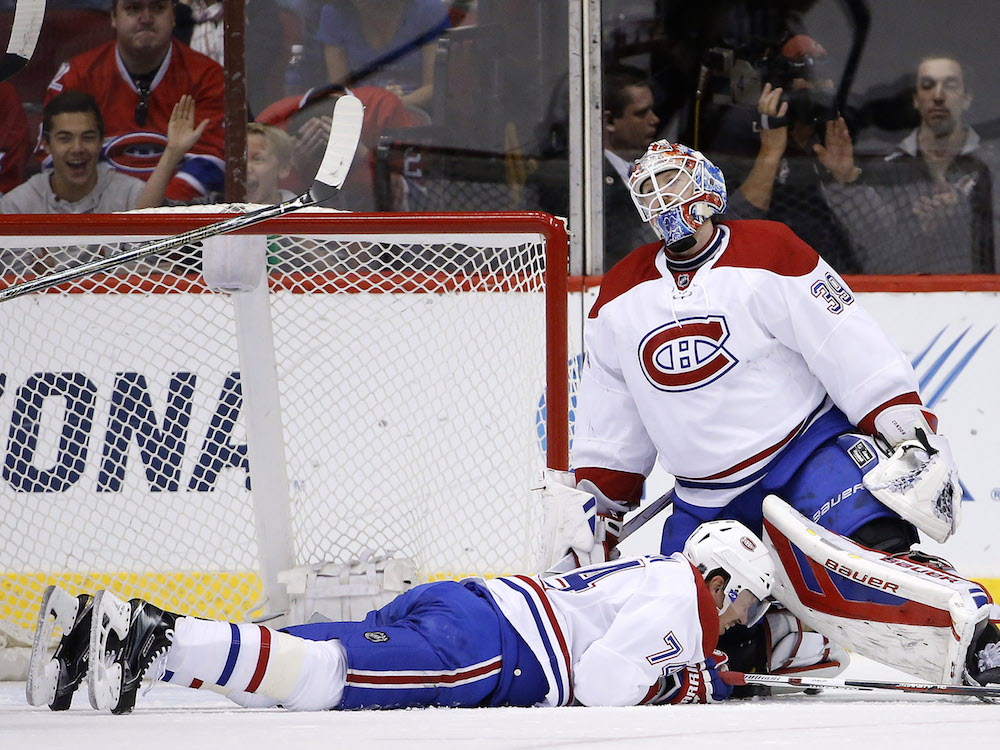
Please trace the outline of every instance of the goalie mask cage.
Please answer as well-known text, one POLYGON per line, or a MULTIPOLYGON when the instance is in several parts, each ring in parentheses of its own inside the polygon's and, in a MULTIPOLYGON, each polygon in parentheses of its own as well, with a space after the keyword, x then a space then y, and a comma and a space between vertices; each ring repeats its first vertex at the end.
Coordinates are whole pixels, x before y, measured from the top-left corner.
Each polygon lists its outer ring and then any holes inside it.
MULTIPOLYGON (((527 571, 533 564, 540 524, 529 491, 543 465, 566 469, 568 449, 566 234, 561 222, 540 213, 365 215, 297 212, 238 233, 267 246, 267 286, 231 294, 210 289, 201 272, 201 249, 190 247, 1 303, 3 346, 0 397, 4 444, 0 496, 0 635, 33 627, 42 590, 53 582, 74 593, 105 588, 198 616, 240 621, 287 607, 276 573, 295 566, 389 550, 414 559, 422 580, 527 571)), ((5 217, 0 232, 5 286, 113 251, 116 245, 168 236, 221 219, 219 215, 169 212, 100 216, 5 217)))

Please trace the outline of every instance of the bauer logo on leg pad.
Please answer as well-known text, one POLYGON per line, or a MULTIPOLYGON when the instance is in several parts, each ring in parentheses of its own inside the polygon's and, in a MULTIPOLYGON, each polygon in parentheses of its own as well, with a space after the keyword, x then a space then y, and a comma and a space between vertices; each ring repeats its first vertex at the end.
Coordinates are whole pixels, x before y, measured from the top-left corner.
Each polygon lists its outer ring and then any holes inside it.
POLYGON ((384 643, 390 640, 389 636, 384 631, 370 631, 364 633, 364 637, 368 640, 374 643, 384 643))

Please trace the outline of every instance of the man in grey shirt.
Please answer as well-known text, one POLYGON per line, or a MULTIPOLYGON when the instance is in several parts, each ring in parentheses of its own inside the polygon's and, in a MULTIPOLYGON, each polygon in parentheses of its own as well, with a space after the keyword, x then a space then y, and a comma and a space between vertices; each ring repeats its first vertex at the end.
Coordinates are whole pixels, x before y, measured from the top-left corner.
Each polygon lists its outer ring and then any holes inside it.
POLYGON ((203 131, 208 121, 194 127, 194 99, 185 95, 174 108, 168 128, 168 142, 155 170, 146 182, 117 172, 99 160, 104 134, 103 120, 96 101, 88 93, 69 90, 52 99, 43 110, 42 146, 52 158, 52 167, 32 177, 0 198, 0 213, 106 213, 163 205, 166 186, 176 166, 203 131))

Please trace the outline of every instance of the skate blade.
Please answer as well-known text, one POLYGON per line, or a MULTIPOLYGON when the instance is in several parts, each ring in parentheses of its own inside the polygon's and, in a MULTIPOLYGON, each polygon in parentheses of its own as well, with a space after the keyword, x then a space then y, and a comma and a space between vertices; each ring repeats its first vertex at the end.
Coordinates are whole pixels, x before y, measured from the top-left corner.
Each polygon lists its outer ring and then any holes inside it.
POLYGON ((56 627, 60 628, 64 636, 72 628, 79 610, 79 600, 58 586, 49 585, 44 592, 36 624, 29 663, 26 685, 26 700, 32 706, 51 705, 55 699, 59 673, 58 663, 50 653, 52 634, 56 627))
POLYGON ((127 636, 130 625, 130 605, 104 589, 96 594, 93 604, 93 620, 91 632, 89 658, 90 666, 87 679, 89 696, 92 707, 98 710, 113 710, 120 701, 123 676, 123 667, 106 656, 108 639, 113 632, 120 641, 127 636))

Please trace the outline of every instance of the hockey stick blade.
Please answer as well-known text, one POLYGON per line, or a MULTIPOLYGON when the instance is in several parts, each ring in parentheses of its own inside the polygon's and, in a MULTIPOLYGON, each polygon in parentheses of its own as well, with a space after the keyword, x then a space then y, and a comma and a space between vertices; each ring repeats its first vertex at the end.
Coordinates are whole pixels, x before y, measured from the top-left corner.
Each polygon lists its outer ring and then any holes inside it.
POLYGON ((363 120, 363 107, 359 99, 353 96, 344 96, 337 100, 326 149, 312 186, 309 192, 314 202, 320 203, 332 197, 343 185, 352 164, 360 137, 363 120))
POLYGON ((747 674, 730 671, 719 672, 722 681, 727 684, 736 686, 757 684, 787 686, 809 689, 842 689, 858 691, 889 691, 986 699, 1000 699, 1000 687, 931 684, 869 680, 840 680, 828 678, 812 678, 762 674, 747 674))
POLYGON ((344 96, 337 101, 331 126, 330 139, 313 188, 303 194, 277 205, 269 206, 244 214, 238 214, 224 220, 188 231, 171 237, 139 243, 125 251, 43 276, 0 290, 0 302, 36 292, 154 254, 202 241, 207 238, 236 231, 299 209, 312 206, 333 196, 342 185, 349 169, 359 140, 362 108, 355 96, 344 96), (340 111, 345 113, 345 122, 341 123, 340 111))
POLYGON ((44 0, 17 0, 6 53, 0 65, 0 82, 7 80, 25 67, 33 55, 43 22, 46 4, 44 0))

